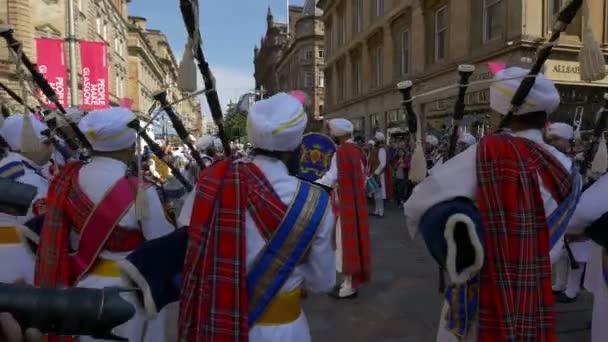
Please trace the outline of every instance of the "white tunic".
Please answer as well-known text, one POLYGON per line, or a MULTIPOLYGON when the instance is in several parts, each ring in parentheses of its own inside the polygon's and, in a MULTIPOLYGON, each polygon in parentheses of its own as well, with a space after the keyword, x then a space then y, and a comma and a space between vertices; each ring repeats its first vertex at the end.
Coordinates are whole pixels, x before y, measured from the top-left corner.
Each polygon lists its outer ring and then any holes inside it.
MULTIPOLYGON (((93 203, 98 204, 113 185, 126 174, 127 165, 120 161, 109 158, 96 156, 87 164, 82 167, 79 173, 79 184, 81 189, 93 203)), ((164 320, 167 319, 162 311, 158 318, 148 323, 144 323, 143 314, 137 313, 132 320, 114 329, 116 335, 127 338, 131 341, 154 341, 163 342, 168 340, 158 331, 163 331, 164 320), (146 334, 145 324, 149 324, 147 329, 155 332, 146 334), (153 330, 149 325, 161 324, 153 330)), ((163 208, 157 193, 153 186, 146 191, 150 208, 150 218, 141 222, 142 234, 146 240, 155 239, 171 232, 175 229, 165 218, 163 208)), ((78 282, 77 287, 100 288, 111 286, 127 287, 120 277, 103 277, 92 274, 88 274, 78 282)), ((119 225, 124 229, 136 230, 140 229, 136 218, 134 204, 120 220, 119 225)), ((113 260, 119 260, 125 258, 130 252, 119 253, 102 250, 99 255, 102 259, 113 260)), ((71 248, 76 248, 78 244, 78 235, 71 231, 71 248)), ((97 341, 89 337, 81 337, 79 341, 97 341)))
MULTIPOLYGON (((25 245, 19 243, 15 244, 0 244, 0 259, 5 262, 0 262, 0 282, 11 283, 20 278, 24 279, 29 284, 33 283, 33 278, 35 266, 35 256, 29 252, 25 245)), ((48 182, 40 173, 40 169, 34 162, 19 154, 11 152, 5 158, 0 161, 0 167, 15 162, 24 162, 36 170, 26 167, 24 175, 14 180, 22 183, 36 186, 38 191, 32 203, 40 202, 45 200, 48 188, 48 182)), ((3 213, 0 213, 0 229, 13 229, 17 228, 20 232, 28 229, 21 226, 25 222, 35 216, 31 205, 26 216, 14 216, 3 213)))
MULTIPOLYGON (((472 200, 476 200, 477 184, 476 162, 477 150, 477 143, 434 169, 432 174, 415 187, 411 196, 404 206, 404 210, 407 227, 415 227, 417 232, 419 222, 428 209, 439 203, 459 197, 465 197, 472 200)), ((544 142, 542 132, 538 130, 526 130, 512 133, 516 136, 531 140, 538 144, 557 159, 567 170, 571 170, 572 160, 552 146, 544 142)), ((541 194, 543 201, 546 215, 548 216, 559 206, 556 201, 541 183, 541 194)), ((440 324, 437 340, 442 342, 453 341, 459 341, 452 333, 443 328, 445 323, 442 317, 440 324)), ((551 251, 561 251, 564 243, 561 239, 551 251)), ((473 328, 466 341, 475 341, 476 333, 473 328)), ((551 260, 557 260, 559 253, 551 256, 551 260)))
MULTIPOLYGON (((590 259, 587 265, 585 280, 585 288, 594 294, 594 303, 592 317, 592 342, 596 342, 605 341, 608 333, 608 288, 603 276, 602 261, 602 247, 591 241, 590 259)), ((581 233, 588 226, 608 211, 608 203, 604 194, 608 191, 608 175, 604 175, 582 194, 578 205, 572 218, 569 223, 568 228, 568 233, 581 233)))
POLYGON ((373 171, 374 175, 378 176, 380 178, 381 188, 376 192, 375 197, 379 199, 387 199, 386 190, 386 186, 385 169, 387 166, 387 150, 384 146, 378 150, 378 156, 379 164, 377 168, 373 171))
MULTIPOLYGON (((306 263, 297 266, 282 288, 280 292, 288 292, 304 285, 310 292, 324 292, 330 290, 336 283, 335 264, 332 246, 332 236, 335 219, 330 210, 321 226, 319 227, 306 263)), ((276 326, 260 326, 256 325, 250 330, 249 339, 253 342, 310 342, 310 336, 308 324, 303 312, 298 319, 292 323, 276 326)), ((276 193, 285 204, 289 204, 295 195, 300 181, 296 178, 289 175, 287 168, 281 161, 263 156, 256 156, 253 162, 262 172, 273 187, 276 193)), ((247 212, 245 218, 246 222, 247 269, 250 270, 253 266, 259 253, 264 249, 266 242, 260 234, 250 214, 247 212)), ((189 225, 195 197, 195 190, 188 195, 178 219, 179 227, 189 225)))

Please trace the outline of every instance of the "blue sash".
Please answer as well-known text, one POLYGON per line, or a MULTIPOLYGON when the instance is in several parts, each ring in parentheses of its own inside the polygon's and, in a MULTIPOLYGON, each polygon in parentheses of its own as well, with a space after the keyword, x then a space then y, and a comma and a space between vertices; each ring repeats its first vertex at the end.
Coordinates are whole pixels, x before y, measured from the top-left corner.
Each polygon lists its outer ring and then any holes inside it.
POLYGON ((7 164, 1 167, 0 168, 0 178, 15 180, 25 175, 25 167, 23 163, 19 161, 15 161, 7 164))
MULTIPOLYGON (((452 285, 447 288, 445 294, 445 298, 450 308, 446 317, 447 323, 447 329, 460 338, 464 338, 467 334, 472 321, 477 320, 479 297, 480 274, 477 274, 464 284, 458 285, 452 285)), ((570 193, 550 215, 547 219, 547 223, 550 234, 550 246, 551 248, 561 239, 574 212, 580 198, 581 192, 581 178, 574 164, 571 171, 572 185, 572 189, 570 193)))
POLYGON ((565 232, 568 224, 578 204, 582 191, 582 181, 577 169, 573 163, 571 174, 572 190, 566 199, 561 203, 557 209, 553 211, 547 219, 550 235, 550 248, 553 248, 557 242, 561 239, 565 232))
POLYGON ((308 249, 320 224, 326 215, 329 205, 329 196, 322 190, 306 182, 300 182, 296 196, 290 205, 286 214, 273 236, 259 256, 257 262, 247 276, 247 286, 249 306, 249 324, 253 325, 263 313, 284 284, 308 249))

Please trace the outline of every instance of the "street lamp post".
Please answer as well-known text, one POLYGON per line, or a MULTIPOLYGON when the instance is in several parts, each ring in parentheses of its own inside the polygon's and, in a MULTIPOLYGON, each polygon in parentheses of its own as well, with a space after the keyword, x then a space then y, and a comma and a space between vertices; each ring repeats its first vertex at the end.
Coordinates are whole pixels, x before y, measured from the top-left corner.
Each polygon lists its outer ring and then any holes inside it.
POLYGON ((74 0, 68 0, 67 7, 68 5, 68 35, 66 39, 68 43, 68 48, 70 64, 70 102, 72 106, 78 106, 78 82, 77 75, 78 77, 77 66, 77 56, 76 52, 77 44, 77 39, 75 33, 75 21, 74 0))

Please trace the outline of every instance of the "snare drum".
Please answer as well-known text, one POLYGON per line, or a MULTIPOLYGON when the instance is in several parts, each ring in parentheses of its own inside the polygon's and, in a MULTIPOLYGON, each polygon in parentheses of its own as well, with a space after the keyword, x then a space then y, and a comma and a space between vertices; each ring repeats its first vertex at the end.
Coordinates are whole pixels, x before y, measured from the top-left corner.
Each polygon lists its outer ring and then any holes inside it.
POLYGON ((375 194, 377 190, 379 190, 381 186, 378 182, 374 177, 368 177, 366 183, 366 193, 369 195, 375 194))

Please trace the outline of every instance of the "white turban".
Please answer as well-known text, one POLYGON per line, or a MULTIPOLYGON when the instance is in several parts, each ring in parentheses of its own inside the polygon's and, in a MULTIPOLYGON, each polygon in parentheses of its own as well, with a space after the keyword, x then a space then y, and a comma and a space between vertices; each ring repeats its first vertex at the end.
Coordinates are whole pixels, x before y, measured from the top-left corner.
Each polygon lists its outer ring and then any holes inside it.
POLYGON ((468 146, 472 145, 476 143, 476 139, 472 134, 468 133, 464 133, 459 137, 458 142, 461 143, 462 143, 468 146))
POLYGON ((137 134, 135 130, 128 127, 127 124, 136 118, 135 114, 131 111, 125 108, 119 107, 112 107, 107 109, 93 111, 81 119, 78 125, 95 151, 105 152, 118 151, 128 148, 134 145, 137 139, 137 134))
POLYGON ((375 141, 373 140, 369 140, 368 143, 369 145, 374 146, 375 145, 375 141))
POLYGON ((380 132, 376 132, 375 137, 376 140, 379 141, 385 141, 385 135, 380 132))
MULTIPOLYGON (((516 79, 508 80, 511 78, 518 77, 522 77, 528 74, 529 70, 517 67, 513 67, 502 70, 495 75, 495 81, 490 88, 490 104, 491 108, 502 115, 506 115, 511 107, 511 101, 516 91, 523 79, 516 79)), ((524 103, 514 115, 524 114, 532 112, 544 111, 548 114, 554 112, 560 104, 560 95, 552 81, 545 79, 543 75, 539 73, 536 78, 535 83, 524 103)))
POLYGON ((338 137, 353 133, 354 127, 352 123, 348 120, 341 118, 336 118, 338 119, 333 119, 328 122, 330 133, 333 136, 338 137))
MULTIPOLYGON (((22 144, 24 121, 24 114, 15 114, 6 118, 0 130, 0 134, 12 150, 17 151, 22 151, 22 144)), ((39 139, 40 142, 49 139, 41 133, 48 129, 47 125, 40 121, 32 114, 28 114, 32 125, 34 137, 39 139)))
POLYGON ((279 93, 269 98, 259 101, 253 104, 248 115, 247 122, 247 129, 248 137, 253 147, 270 151, 293 151, 300 146, 307 123, 307 116, 301 103, 294 97, 285 93, 279 93))
POLYGON ((197 141, 195 146, 199 151, 203 151, 213 146, 214 144, 214 140, 213 136, 207 135, 205 135, 200 138, 197 141))
POLYGON ((429 144, 433 146, 437 146, 439 143, 439 141, 435 136, 431 135, 427 135, 425 140, 427 144, 429 144))
POLYGON ((547 129, 547 136, 555 136, 564 139, 570 140, 574 138, 574 130, 572 126, 566 123, 558 122, 549 125, 547 129))

